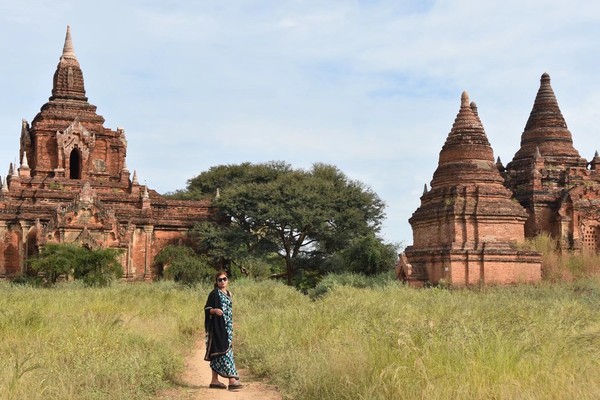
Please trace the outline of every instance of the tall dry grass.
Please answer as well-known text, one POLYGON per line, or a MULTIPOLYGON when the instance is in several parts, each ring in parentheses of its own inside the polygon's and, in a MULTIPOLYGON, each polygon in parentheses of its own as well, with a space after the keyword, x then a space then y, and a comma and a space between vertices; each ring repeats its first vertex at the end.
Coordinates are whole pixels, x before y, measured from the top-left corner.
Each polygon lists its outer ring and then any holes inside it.
POLYGON ((584 251, 576 253, 567 251, 560 251, 557 240, 548 235, 543 233, 527 241, 526 247, 542 253, 542 268, 543 276, 545 280, 554 282, 569 281, 586 277, 596 277, 600 276, 600 255, 594 252, 586 252, 584 251))
POLYGON ((550 284, 451 291, 440 289, 412 289, 396 284, 387 284, 378 288, 355 288, 336 285, 326 296, 314 301, 288 287, 270 282, 248 283, 237 287, 238 328, 237 332, 238 359, 257 373, 271 378, 288 398, 305 400, 410 399, 596 399, 600 389, 600 283, 596 281, 581 281, 575 284, 550 284))
POLYGON ((84 288, 77 284, 65 284, 53 289, 39 289, 0 282, 0 389, 0 399, 151 399, 155 391, 170 384, 183 368, 183 349, 189 347, 200 326, 199 322, 198 292, 182 289, 172 284, 120 284, 100 289, 84 288))
MULTIPOLYGON (((273 282, 234 281, 235 351, 239 364, 275 381, 286 398, 302 400, 376 399, 596 399, 600 388, 600 281, 592 279, 524 286, 481 288, 474 290, 412 289, 381 277, 381 286, 350 287, 342 283, 356 280, 343 279, 314 300, 285 285, 273 282)), ((0 284, 0 399, 150 399, 157 390, 176 382, 182 367, 182 355, 202 328, 201 310, 209 288, 185 289, 169 284, 116 285, 110 288, 90 289, 71 284, 48 290, 0 284)))

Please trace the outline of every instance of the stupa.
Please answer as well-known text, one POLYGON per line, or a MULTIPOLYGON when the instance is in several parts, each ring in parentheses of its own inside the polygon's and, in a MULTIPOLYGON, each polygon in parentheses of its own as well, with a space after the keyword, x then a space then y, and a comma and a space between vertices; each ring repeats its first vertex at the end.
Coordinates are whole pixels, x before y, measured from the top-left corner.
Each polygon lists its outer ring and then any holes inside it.
POLYGON ((462 286, 478 284, 505 284, 523 282, 538 282, 541 278, 541 259, 538 253, 523 250, 518 246, 525 240, 524 229, 527 213, 519 203, 511 198, 512 193, 504 186, 504 180, 497 166, 475 104, 469 102, 468 94, 463 92, 460 109, 439 156, 438 166, 433 176, 429 191, 426 187, 421 199, 421 204, 409 220, 413 230, 413 245, 406 248, 404 265, 400 269, 400 274, 411 283, 420 284, 427 282, 434 284, 445 282, 454 286, 462 286))
POLYGON ((544 231, 558 238, 561 234, 561 226, 557 212, 561 198, 566 187, 575 185, 586 173, 588 163, 573 146, 572 135, 565 121, 550 83, 550 76, 545 72, 541 77, 539 87, 532 110, 521 137, 521 147, 506 167, 505 173, 507 185, 513 192, 515 197, 528 212, 529 217, 526 226, 526 233, 529 238, 544 231))

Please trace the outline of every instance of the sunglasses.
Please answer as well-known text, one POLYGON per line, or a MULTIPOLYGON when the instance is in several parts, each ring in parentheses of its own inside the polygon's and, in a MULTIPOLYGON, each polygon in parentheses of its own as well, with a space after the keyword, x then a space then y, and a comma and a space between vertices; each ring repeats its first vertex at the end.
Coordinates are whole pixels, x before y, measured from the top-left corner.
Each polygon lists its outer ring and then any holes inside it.
POLYGON ((226 277, 221 277, 223 278, 219 278, 218 277, 217 282, 225 282, 229 279, 226 277))

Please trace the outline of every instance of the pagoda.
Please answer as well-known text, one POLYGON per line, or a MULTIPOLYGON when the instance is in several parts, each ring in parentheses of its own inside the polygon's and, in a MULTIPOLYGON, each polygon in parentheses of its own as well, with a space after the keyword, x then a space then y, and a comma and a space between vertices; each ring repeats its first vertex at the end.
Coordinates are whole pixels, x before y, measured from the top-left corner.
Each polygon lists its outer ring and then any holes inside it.
POLYGON ((511 198, 512 194, 504 185, 504 180, 494 159, 492 150, 479 117, 475 103, 470 103, 467 92, 463 92, 459 111, 447 139, 440 152, 438 166, 433 176, 429 190, 425 187, 420 206, 409 220, 413 230, 413 245, 406 248, 405 253, 401 258, 400 275, 410 282, 416 284, 445 282, 454 286, 463 286, 477 284, 503 284, 523 282, 538 282, 541 278, 541 261, 539 253, 522 250, 518 245, 524 241, 524 225, 529 215, 520 204, 511 198))
POLYGON ((27 272, 27 259, 41 251, 46 243, 76 243, 89 248, 121 248, 120 259, 126 280, 151 280, 162 272, 153 264, 154 257, 168 244, 177 244, 186 240, 187 233, 197 221, 213 220, 216 214, 210 201, 183 201, 168 199, 144 185, 140 185, 135 171, 131 174, 126 162, 127 144, 124 128, 114 130, 104 127, 104 118, 96 113, 96 106, 89 103, 86 95, 82 70, 75 54, 69 26, 63 48, 53 79, 52 95, 31 122, 22 121, 18 166, 11 164, 6 178, 2 179, 0 197, 0 277, 13 277, 27 272))
POLYGON ((541 233, 545 233, 558 240, 563 250, 599 252, 600 248, 600 161, 597 151, 589 163, 574 147, 571 133, 567 126, 550 83, 550 76, 545 72, 541 77, 539 87, 532 110, 521 137, 521 146, 504 171, 507 186, 513 192, 514 196, 527 211, 526 236, 533 237, 541 233))

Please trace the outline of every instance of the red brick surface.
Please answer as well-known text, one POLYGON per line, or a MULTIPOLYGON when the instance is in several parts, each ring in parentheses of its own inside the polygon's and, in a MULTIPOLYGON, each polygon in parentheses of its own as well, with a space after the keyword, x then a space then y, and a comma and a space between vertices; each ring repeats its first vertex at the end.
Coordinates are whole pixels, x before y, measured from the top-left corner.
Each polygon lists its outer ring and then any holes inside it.
POLYGON ((210 201, 180 201, 170 200, 132 180, 126 166, 127 141, 123 129, 112 130, 104 127, 104 118, 96 113, 96 107, 89 103, 85 92, 83 74, 73 51, 68 32, 63 54, 56 69, 51 97, 30 124, 23 120, 20 143, 21 166, 14 166, 0 195, 0 277, 10 277, 25 272, 26 259, 37 252, 48 242, 75 242, 90 247, 110 247, 124 250, 121 259, 125 273, 124 277, 129 280, 153 279, 157 273, 153 264, 154 257, 167 245, 185 240, 188 231, 197 221, 210 220, 216 215, 210 201))
POLYGON ((524 227, 528 215, 519 203, 511 199, 511 193, 504 185, 504 180, 494 160, 492 150, 474 104, 469 102, 468 94, 462 93, 461 106, 452 128, 440 153, 438 166, 431 182, 431 188, 421 198, 421 205, 409 220, 413 229, 414 242, 405 251, 413 276, 406 279, 426 281, 436 284, 444 282, 457 286, 477 284, 502 284, 522 282, 535 282, 541 280, 541 264, 540 255, 536 253, 519 251, 517 244, 524 241, 524 227))

